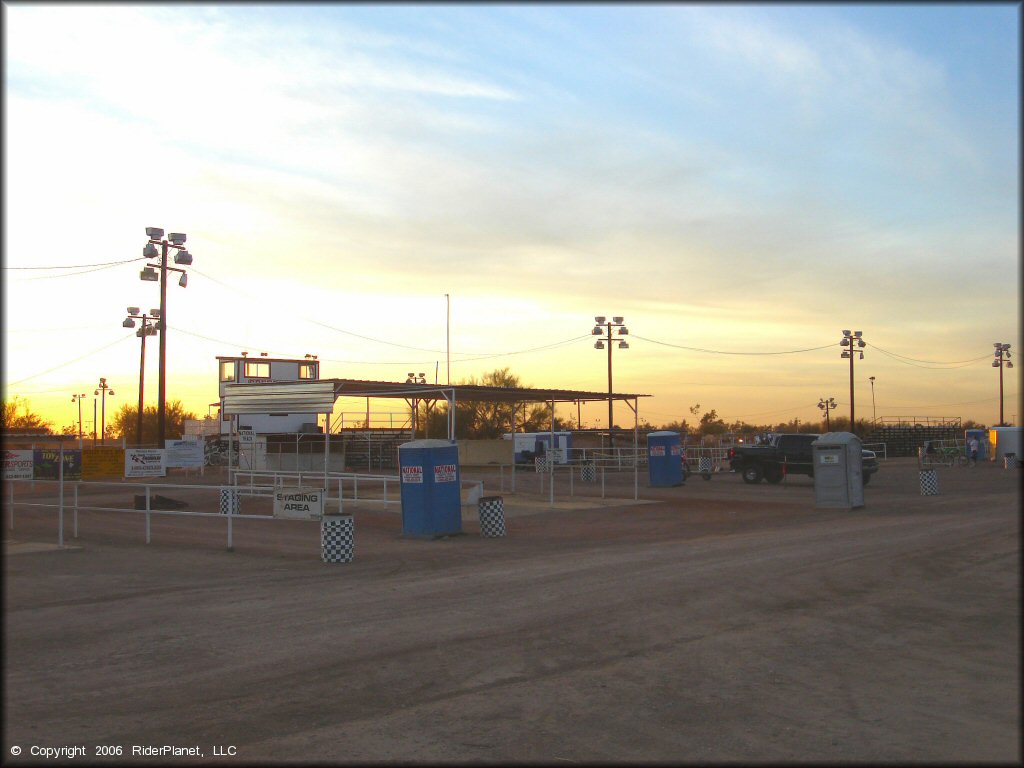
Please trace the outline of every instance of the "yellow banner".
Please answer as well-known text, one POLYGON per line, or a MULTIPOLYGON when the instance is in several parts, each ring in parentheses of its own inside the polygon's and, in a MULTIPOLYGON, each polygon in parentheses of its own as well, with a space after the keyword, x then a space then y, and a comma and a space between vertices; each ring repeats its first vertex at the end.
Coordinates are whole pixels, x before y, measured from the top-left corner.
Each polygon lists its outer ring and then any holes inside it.
POLYGON ((124 476, 125 458, 125 449, 105 447, 103 448, 84 448, 82 459, 82 480, 113 478, 120 478, 124 476))

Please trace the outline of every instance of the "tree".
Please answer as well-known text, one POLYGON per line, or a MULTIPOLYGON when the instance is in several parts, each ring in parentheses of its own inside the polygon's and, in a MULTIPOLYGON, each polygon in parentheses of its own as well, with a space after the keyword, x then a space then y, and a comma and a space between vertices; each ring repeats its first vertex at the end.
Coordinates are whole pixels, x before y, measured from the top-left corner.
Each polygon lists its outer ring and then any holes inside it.
MULTIPOLYGON (((138 407, 124 403, 107 426, 107 435, 119 438, 123 438, 130 444, 135 444, 138 421, 138 407)), ((184 421, 199 419, 195 413, 186 410, 178 399, 166 404, 166 434, 173 438, 179 437, 184 433, 184 421)), ((150 406, 143 409, 143 444, 155 444, 158 427, 158 407, 150 406)))
MULTIPOLYGON (((503 402, 462 400, 456 402, 455 423, 455 438, 460 439, 496 439, 511 431, 515 415, 515 429, 530 432, 540 432, 551 428, 550 408, 544 404, 523 405, 515 404, 516 411, 513 415, 513 404, 503 402)), ((472 377, 459 383, 466 385, 479 385, 491 387, 520 388, 527 386, 506 367, 483 374, 479 379, 472 377)), ((424 403, 424 412, 418 422, 425 425, 424 433, 434 437, 447 436, 447 422, 448 412, 445 406, 431 405, 428 412, 424 403)), ((572 419, 555 418, 555 430, 567 429, 572 419)))
POLYGON ((31 411, 27 400, 16 396, 12 400, 3 400, 3 429, 7 431, 30 430, 52 430, 52 423, 31 411))

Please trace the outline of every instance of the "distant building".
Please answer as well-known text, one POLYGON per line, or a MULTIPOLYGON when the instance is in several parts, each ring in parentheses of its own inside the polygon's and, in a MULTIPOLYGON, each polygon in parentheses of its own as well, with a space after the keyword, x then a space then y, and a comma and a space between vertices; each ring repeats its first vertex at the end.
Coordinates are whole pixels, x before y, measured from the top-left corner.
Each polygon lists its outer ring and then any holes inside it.
MULTIPOLYGON (((270 358, 264 355, 253 357, 244 352, 237 357, 217 356, 219 377, 219 399, 222 407, 226 384, 289 382, 311 382, 319 380, 319 364, 315 356, 297 359, 270 358)), ((317 413, 269 413, 265 414, 246 414, 237 416, 237 427, 242 430, 251 429, 254 434, 318 432, 317 413)), ((230 429, 230 417, 224 415, 224 410, 221 406, 220 433, 227 434, 230 429)))

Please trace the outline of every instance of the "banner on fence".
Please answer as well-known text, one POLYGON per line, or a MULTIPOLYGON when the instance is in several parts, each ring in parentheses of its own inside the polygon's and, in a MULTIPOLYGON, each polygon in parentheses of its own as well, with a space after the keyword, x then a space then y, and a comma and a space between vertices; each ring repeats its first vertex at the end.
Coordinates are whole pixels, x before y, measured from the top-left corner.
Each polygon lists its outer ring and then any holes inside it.
POLYGON ((136 448, 124 450, 124 477, 143 477, 166 476, 165 459, 165 451, 158 449, 143 449, 136 448))
POLYGON ((33 479, 33 450, 3 450, 3 480, 26 479, 33 479))
POLYGON ((123 477, 125 464, 125 452, 124 448, 98 447, 85 450, 82 459, 82 478, 86 480, 113 478, 123 477))
POLYGON ((274 491, 274 516, 280 518, 312 520, 320 520, 323 516, 325 490, 321 488, 300 488, 274 491))
MULTIPOLYGON (((59 448, 36 448, 33 452, 33 461, 34 465, 33 478, 38 479, 55 480, 60 479, 60 458, 61 452, 59 448)), ((82 480, 82 457, 81 450, 63 450, 63 480, 82 480)))
POLYGON ((165 468, 202 468, 204 464, 205 447, 203 443, 192 439, 185 439, 181 440, 165 440, 165 468))

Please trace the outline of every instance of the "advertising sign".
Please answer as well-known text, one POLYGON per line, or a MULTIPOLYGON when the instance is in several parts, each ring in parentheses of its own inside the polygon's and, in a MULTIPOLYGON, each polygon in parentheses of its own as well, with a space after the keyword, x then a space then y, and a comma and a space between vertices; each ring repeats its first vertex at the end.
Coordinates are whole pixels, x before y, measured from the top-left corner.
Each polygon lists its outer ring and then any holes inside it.
POLYGON ((321 488, 312 489, 306 488, 277 490, 274 495, 274 516, 280 518, 300 519, 309 520, 314 519, 318 520, 322 518, 324 505, 325 490, 321 488))
POLYGON ((7 480, 20 479, 33 479, 33 450, 3 450, 3 479, 7 480))
POLYGON ((650 455, 660 457, 665 455, 665 446, 661 445, 657 445, 655 446, 651 446, 650 451, 650 455))
MULTIPOLYGON (((35 448, 33 454, 34 469, 33 474, 34 479, 44 479, 55 480, 59 479, 60 449, 56 448, 35 448)), ((64 460, 63 479, 68 480, 82 480, 82 455, 81 450, 74 450, 64 450, 64 460)))
POLYGON ((682 455, 682 445, 673 445, 670 447, 671 455, 680 456, 682 455))
POLYGON ((434 483, 440 483, 455 482, 456 478, 456 464, 439 464, 434 466, 434 483))
POLYGON ((158 449, 145 449, 133 448, 124 450, 124 477, 149 477, 166 475, 165 462, 165 451, 158 449))
POLYGON ((423 484, 423 468, 419 465, 415 465, 411 466, 401 466, 401 483, 423 484))
POLYGON ((165 440, 165 468, 202 468, 204 464, 205 445, 197 440, 185 440, 165 440))
POLYGON ((82 465, 82 478, 88 480, 115 478, 122 478, 125 465, 125 452, 123 448, 99 447, 85 450, 83 454, 82 465))

